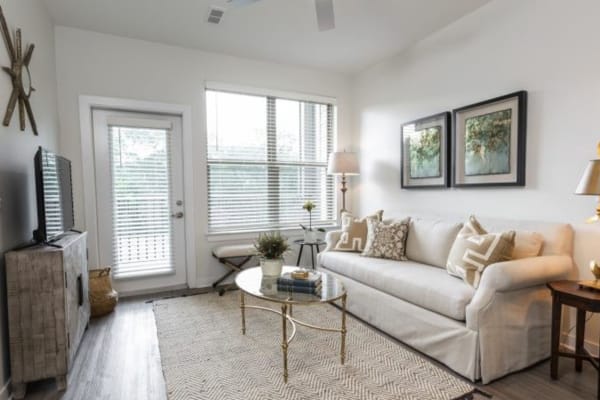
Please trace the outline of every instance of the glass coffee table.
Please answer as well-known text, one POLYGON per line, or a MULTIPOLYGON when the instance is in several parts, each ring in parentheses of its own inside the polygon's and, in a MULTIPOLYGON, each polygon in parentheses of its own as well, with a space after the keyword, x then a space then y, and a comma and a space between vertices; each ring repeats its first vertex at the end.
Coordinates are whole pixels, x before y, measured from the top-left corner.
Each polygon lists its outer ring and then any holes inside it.
MULTIPOLYGON (((347 293, 345 287, 338 279, 324 272, 319 272, 322 276, 322 287, 319 295, 287 291, 277 291, 277 277, 263 277, 260 266, 244 270, 237 275, 235 281, 240 290, 240 303, 242 323, 242 335, 246 333, 245 315, 246 309, 257 309, 272 312, 280 315, 282 319, 282 341, 281 345, 283 352, 283 376, 286 383, 288 378, 288 346, 295 336, 296 332, 296 324, 321 331, 341 333, 341 341, 340 356, 341 364, 345 363, 346 321, 346 305, 347 293), (317 326, 295 319, 293 315, 293 305, 316 305, 326 303, 333 303, 341 299, 341 325, 340 329, 317 326), (280 311, 272 308, 245 304, 245 294, 253 297, 280 305, 280 311), (291 331, 288 336, 288 320, 291 326, 291 331)), ((300 269, 296 267, 283 266, 283 272, 289 272, 300 269)))

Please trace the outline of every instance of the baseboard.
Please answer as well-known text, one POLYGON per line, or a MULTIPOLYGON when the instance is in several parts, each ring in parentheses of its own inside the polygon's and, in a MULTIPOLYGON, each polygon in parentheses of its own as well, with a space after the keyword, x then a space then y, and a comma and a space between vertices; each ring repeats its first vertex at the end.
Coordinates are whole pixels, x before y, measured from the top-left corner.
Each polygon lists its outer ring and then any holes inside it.
POLYGON ((135 290, 127 291, 119 291, 119 297, 123 298, 130 297, 136 297, 145 295, 170 292, 183 290, 188 289, 188 285, 178 285, 174 286, 156 289, 135 290))
POLYGON ((12 400, 12 395, 10 391, 10 389, 11 379, 9 378, 7 382, 5 384, 0 391, 0 400, 12 400))
MULTIPOLYGON (((561 344, 570 350, 574 351, 575 345, 575 337, 574 333, 563 332, 561 335, 561 344)), ((584 340, 584 346, 592 355, 597 356, 600 354, 600 348, 598 343, 587 340, 584 340)))

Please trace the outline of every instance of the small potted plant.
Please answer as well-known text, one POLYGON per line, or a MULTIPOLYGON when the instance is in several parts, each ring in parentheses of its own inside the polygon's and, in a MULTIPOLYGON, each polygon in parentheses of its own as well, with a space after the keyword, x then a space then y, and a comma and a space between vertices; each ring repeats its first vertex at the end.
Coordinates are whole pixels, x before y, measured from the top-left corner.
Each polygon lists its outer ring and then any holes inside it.
MULTIPOLYGON (((308 228, 300 223, 300 225, 304 231, 304 243, 315 243, 317 240, 317 236, 316 232, 312 228, 312 210, 316 207, 314 203, 310 199, 304 203, 302 208, 309 213, 309 224, 308 228)), ((325 230, 321 228, 316 230, 320 232, 325 232, 325 230)))
POLYGON ((272 232, 260 234, 254 245, 260 258, 260 263, 263 275, 266 276, 278 276, 281 274, 283 263, 283 256, 289 249, 289 245, 286 238, 278 232, 272 232))

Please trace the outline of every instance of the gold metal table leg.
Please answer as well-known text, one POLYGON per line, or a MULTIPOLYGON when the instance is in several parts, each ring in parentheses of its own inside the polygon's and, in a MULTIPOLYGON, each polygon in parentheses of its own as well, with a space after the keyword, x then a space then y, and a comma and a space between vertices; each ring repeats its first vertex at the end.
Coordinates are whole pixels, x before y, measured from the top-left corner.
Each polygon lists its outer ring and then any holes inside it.
POLYGON ((346 334, 346 304, 347 296, 345 293, 342 298, 342 316, 341 339, 341 353, 340 357, 342 366, 345 362, 345 356, 346 334))
POLYGON ((287 352, 288 348, 287 327, 287 307, 284 303, 281 307, 282 325, 282 345, 281 343, 283 354, 283 372, 284 382, 287 383, 288 379, 288 367, 287 352))
POLYGON ((245 313, 245 309, 244 292, 240 290, 240 305, 242 321, 242 333, 244 336, 246 332, 245 313))

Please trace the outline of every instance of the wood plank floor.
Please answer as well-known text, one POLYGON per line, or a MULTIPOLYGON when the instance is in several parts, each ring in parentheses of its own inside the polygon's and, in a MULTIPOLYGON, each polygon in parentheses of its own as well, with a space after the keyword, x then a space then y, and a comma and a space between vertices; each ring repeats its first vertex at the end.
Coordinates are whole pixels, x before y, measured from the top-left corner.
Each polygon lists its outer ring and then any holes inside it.
MULTIPOLYGON (((77 355, 74 367, 68 378, 68 390, 63 393, 56 392, 54 381, 45 381, 29 385, 26 399, 39 400, 55 399, 76 400, 162 400, 167 398, 164 380, 162 373, 152 304, 146 302, 147 298, 123 299, 115 312, 105 317, 92 320, 77 355)), ((546 361, 524 371, 511 375, 480 388, 493 395, 493 399, 514 400, 536 400, 553 399, 562 400, 595 399, 597 376, 591 365, 585 363, 583 373, 574 373, 573 360, 561 359, 559 373, 560 381, 552 381, 549 377, 549 362, 546 361)))

